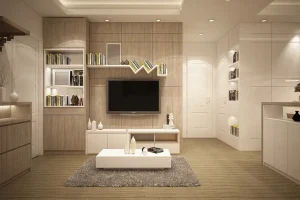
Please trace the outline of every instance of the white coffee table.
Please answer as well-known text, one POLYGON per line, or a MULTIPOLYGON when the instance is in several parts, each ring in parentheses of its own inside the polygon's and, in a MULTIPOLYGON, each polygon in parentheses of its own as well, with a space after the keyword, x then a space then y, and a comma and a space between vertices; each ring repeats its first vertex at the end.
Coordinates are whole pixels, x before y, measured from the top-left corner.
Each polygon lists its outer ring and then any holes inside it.
POLYGON ((143 155, 141 149, 136 149, 136 153, 134 154, 126 154, 124 153, 124 149, 103 149, 96 157, 96 168, 171 168, 171 157, 170 153, 168 149, 164 149, 164 152, 156 154, 147 151, 147 155, 143 155))

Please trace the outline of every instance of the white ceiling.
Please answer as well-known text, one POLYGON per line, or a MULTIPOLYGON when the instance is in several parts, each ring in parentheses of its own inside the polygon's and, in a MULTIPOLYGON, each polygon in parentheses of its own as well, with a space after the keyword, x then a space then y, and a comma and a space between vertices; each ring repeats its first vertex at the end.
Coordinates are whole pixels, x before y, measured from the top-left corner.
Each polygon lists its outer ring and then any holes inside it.
POLYGON ((228 1, 224 0, 137 0, 42 0, 22 0, 26 3, 42 16, 49 17, 71 17, 75 16, 86 17, 92 22, 103 22, 108 19, 112 22, 156 22, 156 19, 161 19, 162 22, 183 22, 184 30, 184 42, 214 42, 218 40, 236 24, 240 22, 259 22, 266 17, 270 21, 280 21, 284 18, 289 21, 298 20, 299 16, 288 16, 288 12, 275 11, 284 6, 290 6, 286 10, 295 9, 294 13, 300 15, 300 0, 276 0, 272 4, 273 0, 232 0, 228 1), (215 22, 212 23, 207 20, 215 18, 215 22), (203 36, 199 36, 198 33, 203 33, 203 36), (299 12, 295 11, 299 8, 299 12))

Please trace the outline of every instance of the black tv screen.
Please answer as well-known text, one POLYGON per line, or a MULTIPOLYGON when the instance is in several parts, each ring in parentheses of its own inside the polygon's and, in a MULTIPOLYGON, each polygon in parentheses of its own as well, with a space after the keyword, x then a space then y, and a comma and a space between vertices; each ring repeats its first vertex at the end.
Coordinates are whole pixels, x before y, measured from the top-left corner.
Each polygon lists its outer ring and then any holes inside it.
POLYGON ((107 112, 110 113, 125 113, 129 114, 142 113, 160 113, 160 102, 159 85, 159 81, 140 81, 118 80, 109 80, 108 83, 107 95, 108 99, 107 112))

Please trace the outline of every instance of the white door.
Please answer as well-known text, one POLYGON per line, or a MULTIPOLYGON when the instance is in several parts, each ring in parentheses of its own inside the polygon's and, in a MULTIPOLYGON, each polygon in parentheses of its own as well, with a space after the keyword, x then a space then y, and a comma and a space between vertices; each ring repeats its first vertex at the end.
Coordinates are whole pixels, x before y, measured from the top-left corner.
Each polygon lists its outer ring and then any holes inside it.
POLYGON ((39 78, 39 71, 38 67, 39 61, 39 41, 32 37, 28 36, 23 36, 21 37, 16 37, 13 41, 14 48, 13 61, 13 67, 15 83, 15 91, 19 94, 20 100, 18 101, 32 102, 32 157, 35 157, 39 155, 38 147, 39 137, 38 139, 39 128, 39 124, 42 122, 38 114, 39 112, 39 103, 42 99, 39 98, 40 95, 38 82, 39 78))
POLYGON ((198 61, 191 61, 187 63, 187 109, 187 138, 209 138, 213 137, 212 128, 212 66, 206 63, 198 61))

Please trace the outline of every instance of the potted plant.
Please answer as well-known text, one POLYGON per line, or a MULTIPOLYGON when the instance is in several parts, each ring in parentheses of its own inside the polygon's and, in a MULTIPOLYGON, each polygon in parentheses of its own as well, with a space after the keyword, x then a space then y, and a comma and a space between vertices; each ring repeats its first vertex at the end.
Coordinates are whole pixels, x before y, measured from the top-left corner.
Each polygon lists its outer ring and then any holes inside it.
MULTIPOLYGON (((295 92, 300 92, 300 83, 298 83, 295 87, 295 92)), ((300 100, 300 95, 299 97, 299 102, 300 100)))
POLYGON ((10 67, 9 67, 5 65, 0 65, 0 102, 1 102, 8 100, 6 98, 6 88, 4 86, 10 83, 12 79, 12 73, 10 67))

